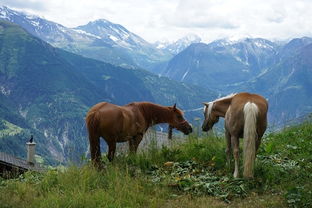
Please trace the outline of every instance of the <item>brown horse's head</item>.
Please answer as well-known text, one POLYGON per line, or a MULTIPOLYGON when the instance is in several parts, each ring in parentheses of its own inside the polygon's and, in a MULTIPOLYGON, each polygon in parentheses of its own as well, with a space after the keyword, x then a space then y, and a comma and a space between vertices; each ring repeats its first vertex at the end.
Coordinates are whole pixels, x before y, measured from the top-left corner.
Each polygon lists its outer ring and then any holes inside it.
POLYGON ((172 119, 169 125, 173 127, 187 135, 192 132, 192 128, 190 124, 185 120, 183 116, 183 112, 180 109, 176 108, 176 104, 175 103, 173 107, 169 107, 172 111, 172 119))
POLYGON ((209 102, 211 103, 203 103, 204 105, 204 115, 205 119, 202 125, 202 130, 206 132, 212 129, 213 125, 219 121, 219 116, 216 115, 213 110, 213 102, 209 102))

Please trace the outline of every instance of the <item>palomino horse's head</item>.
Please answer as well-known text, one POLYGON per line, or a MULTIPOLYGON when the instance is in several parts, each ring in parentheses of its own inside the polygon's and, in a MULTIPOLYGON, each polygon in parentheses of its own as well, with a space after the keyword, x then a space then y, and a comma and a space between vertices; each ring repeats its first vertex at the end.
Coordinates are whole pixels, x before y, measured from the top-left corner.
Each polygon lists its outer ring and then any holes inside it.
POLYGON ((216 115, 213 110, 213 102, 208 102, 210 103, 203 103, 204 105, 204 115, 205 119, 202 125, 202 130, 206 132, 212 129, 213 125, 219 121, 219 116, 216 115))
POLYGON ((176 104, 174 104, 174 106, 169 108, 172 110, 172 119, 169 125, 173 127, 187 135, 192 132, 192 128, 190 124, 185 120, 183 116, 183 112, 180 109, 176 108, 176 104))

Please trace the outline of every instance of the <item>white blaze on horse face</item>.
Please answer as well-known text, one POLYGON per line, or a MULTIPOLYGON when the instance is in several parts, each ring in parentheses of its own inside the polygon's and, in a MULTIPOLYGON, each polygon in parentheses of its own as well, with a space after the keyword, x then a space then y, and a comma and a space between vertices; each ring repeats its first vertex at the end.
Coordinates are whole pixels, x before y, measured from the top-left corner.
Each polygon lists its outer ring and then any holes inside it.
POLYGON ((204 112, 205 119, 204 122, 203 126, 207 126, 209 121, 209 118, 211 114, 213 104, 215 103, 211 102, 208 102, 210 103, 205 103, 204 112))
POLYGON ((204 111, 205 119, 207 120, 209 118, 211 111, 211 102, 207 103, 205 103, 204 111))
POLYGON ((203 112, 205 116, 206 114, 207 105, 204 105, 203 112))
POLYGON ((206 114, 206 118, 209 119, 210 115, 211 115, 212 109, 214 103, 213 102, 209 102, 208 105, 208 110, 206 114))

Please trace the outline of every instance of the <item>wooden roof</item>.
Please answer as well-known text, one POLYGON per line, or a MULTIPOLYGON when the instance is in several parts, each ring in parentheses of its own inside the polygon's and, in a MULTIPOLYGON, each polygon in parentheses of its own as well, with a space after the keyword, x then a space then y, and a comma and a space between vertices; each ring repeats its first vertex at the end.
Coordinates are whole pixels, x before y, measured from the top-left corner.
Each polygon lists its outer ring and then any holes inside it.
POLYGON ((25 171, 28 170, 39 172, 41 172, 45 169, 38 164, 31 164, 29 163, 25 160, 18 158, 15 157, 11 155, 7 154, 3 152, 0 152, 0 165, 8 166, 25 170, 25 171))

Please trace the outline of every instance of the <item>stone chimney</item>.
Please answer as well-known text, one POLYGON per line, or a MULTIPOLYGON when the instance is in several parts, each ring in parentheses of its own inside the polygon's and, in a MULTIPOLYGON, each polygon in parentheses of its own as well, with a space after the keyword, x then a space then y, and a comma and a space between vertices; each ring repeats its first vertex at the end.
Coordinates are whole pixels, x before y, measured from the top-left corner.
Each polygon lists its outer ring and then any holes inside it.
POLYGON ((30 138, 29 142, 26 143, 27 151, 27 161, 29 164, 34 165, 35 163, 35 148, 36 144, 37 143, 33 142, 33 136, 31 136, 31 140, 30 138))

